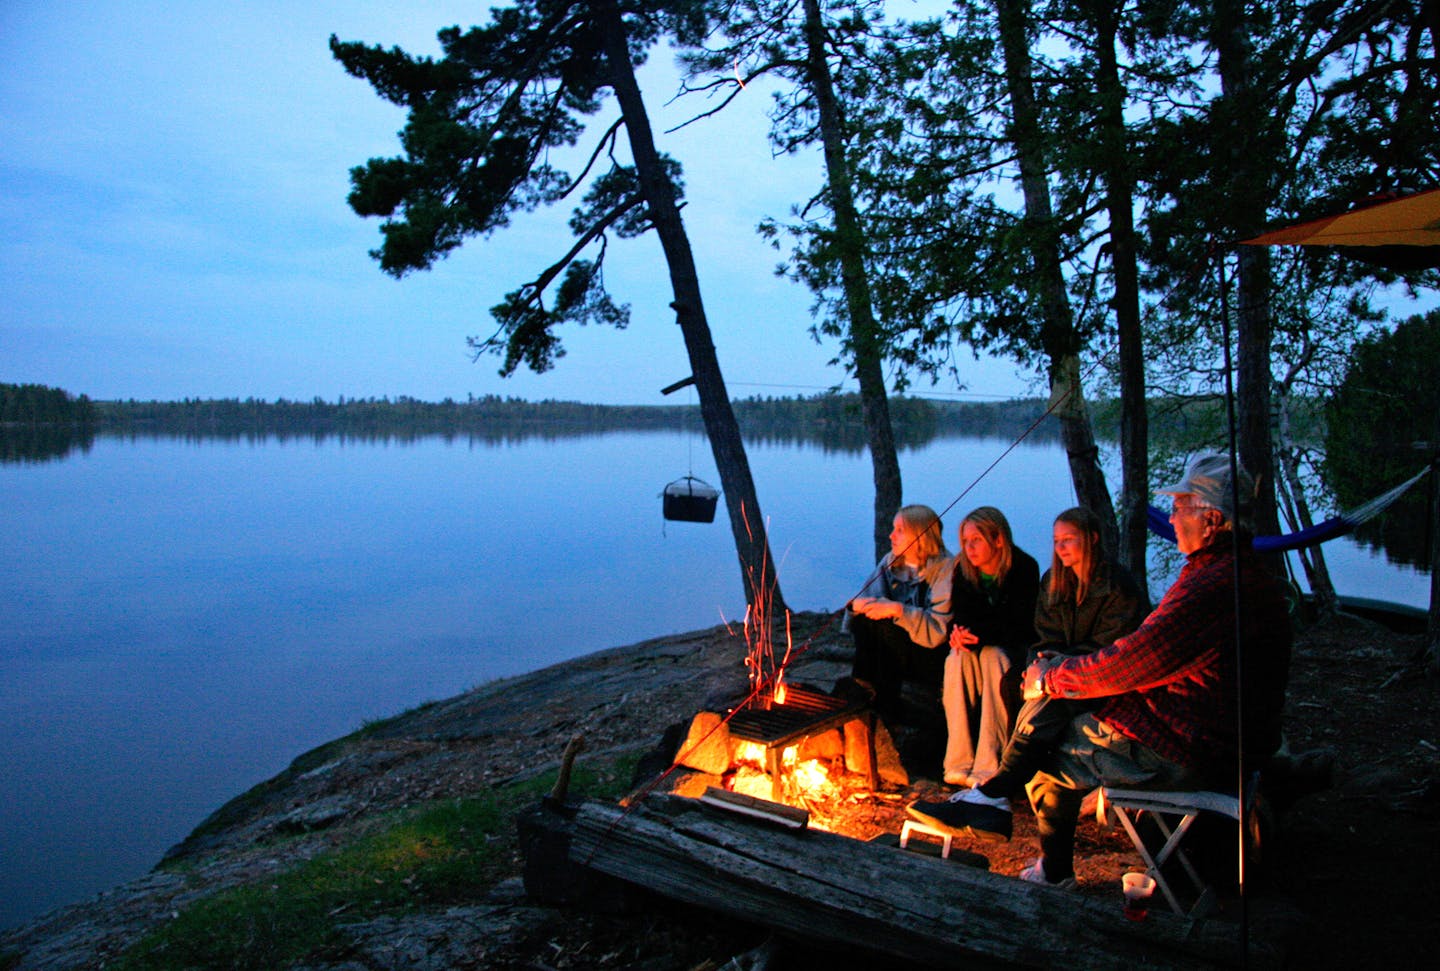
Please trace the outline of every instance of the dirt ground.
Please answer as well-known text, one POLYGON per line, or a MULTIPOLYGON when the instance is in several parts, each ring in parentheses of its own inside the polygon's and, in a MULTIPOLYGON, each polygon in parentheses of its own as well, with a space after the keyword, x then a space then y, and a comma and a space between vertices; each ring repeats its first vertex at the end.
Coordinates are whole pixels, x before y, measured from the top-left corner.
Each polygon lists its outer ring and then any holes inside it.
MULTIPOLYGON (((1440 712, 1435 703, 1440 684, 1425 679, 1414 661, 1423 645, 1420 635, 1402 635, 1368 621, 1344 617, 1299 632, 1287 703, 1287 736, 1292 752, 1323 751, 1334 757, 1329 786, 1274 809, 1259 859, 1248 863, 1243 896, 1232 882, 1215 920, 1244 921, 1253 934, 1282 937, 1290 966, 1304 968, 1414 966, 1430 952, 1440 927, 1440 828, 1440 712)), ((646 915, 643 928, 631 924, 634 918, 577 915, 569 928, 547 938, 553 962, 514 951, 495 967, 718 967, 741 945, 734 930, 704 914, 661 912, 646 915), (617 963, 596 960, 596 942, 632 942, 609 952, 617 963), (651 943, 641 951, 632 950, 638 938, 651 943)), ((905 819, 904 806, 914 799, 951 791, 926 772, 924 746, 907 745, 902 729, 899 746, 913 777, 909 785, 818 809, 855 834, 894 839, 905 819), (916 751, 922 764, 909 765, 916 751)), ((1141 862, 1123 832, 1086 815, 1077 838, 1078 893, 1120 903, 1119 876, 1141 862)), ((1015 875, 1037 855, 1034 820, 1027 806, 1017 805, 1014 837, 1005 843, 957 839, 954 852, 997 873, 1015 875)), ((1217 874, 1233 870, 1234 830, 1203 835, 1193 852, 1217 874)), ((792 945, 769 943, 767 954, 772 968, 806 966, 792 945)))

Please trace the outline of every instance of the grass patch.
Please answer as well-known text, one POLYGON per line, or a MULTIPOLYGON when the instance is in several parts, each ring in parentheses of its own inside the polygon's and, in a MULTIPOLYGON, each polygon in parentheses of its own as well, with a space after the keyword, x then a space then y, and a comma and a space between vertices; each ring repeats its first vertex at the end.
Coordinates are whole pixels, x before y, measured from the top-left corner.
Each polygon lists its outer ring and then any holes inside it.
MULTIPOLYGON (((402 813, 393 825, 262 882, 226 890, 196 902, 127 951, 113 967, 127 971, 218 968, 261 971, 283 968, 307 957, 342 956, 348 945, 337 925, 429 906, 476 900, 512 871, 516 846, 513 816, 553 786, 554 772, 519 784, 402 813)), ((634 762, 625 760, 591 768, 576 766, 574 789, 603 799, 620 796, 634 762)))

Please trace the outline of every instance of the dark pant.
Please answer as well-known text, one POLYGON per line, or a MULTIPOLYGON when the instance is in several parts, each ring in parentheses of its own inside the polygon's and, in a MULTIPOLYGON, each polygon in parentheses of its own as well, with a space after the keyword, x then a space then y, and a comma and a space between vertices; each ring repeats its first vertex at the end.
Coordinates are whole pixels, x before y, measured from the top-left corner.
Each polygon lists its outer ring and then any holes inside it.
POLYGON ((1138 788, 1194 788, 1204 781, 1192 770, 1165 760, 1149 748, 1126 737, 1090 713, 1072 720, 1050 754, 1027 788, 1036 819, 1044 871, 1051 883, 1073 875, 1074 838, 1081 804, 1086 793, 1104 784, 1138 788))
POLYGON ((1007 797, 1017 788, 1024 785, 1039 768, 1074 718, 1098 708, 1098 702, 1090 700, 1070 700, 1046 696, 1024 702, 1017 715, 1014 728, 1001 756, 1001 762, 997 774, 979 788, 986 796, 1007 797))
POLYGON ((947 648, 929 649, 914 643, 906 632, 891 620, 873 620, 857 614, 850 617, 850 628, 854 639, 855 649, 852 677, 869 683, 876 693, 875 706, 884 718, 897 712, 902 684, 907 680, 940 686, 947 648))

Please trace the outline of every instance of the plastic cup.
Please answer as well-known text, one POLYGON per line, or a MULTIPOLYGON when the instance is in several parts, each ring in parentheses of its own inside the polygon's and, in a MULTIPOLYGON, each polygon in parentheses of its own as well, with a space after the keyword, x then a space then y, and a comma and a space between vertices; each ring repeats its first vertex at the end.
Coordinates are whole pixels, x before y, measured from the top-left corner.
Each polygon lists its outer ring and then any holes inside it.
POLYGON ((1122 886, 1124 897, 1124 913, 1128 919, 1138 921, 1146 918, 1150 901, 1156 887, 1156 881, 1146 873, 1138 872, 1129 872, 1122 876, 1122 886))

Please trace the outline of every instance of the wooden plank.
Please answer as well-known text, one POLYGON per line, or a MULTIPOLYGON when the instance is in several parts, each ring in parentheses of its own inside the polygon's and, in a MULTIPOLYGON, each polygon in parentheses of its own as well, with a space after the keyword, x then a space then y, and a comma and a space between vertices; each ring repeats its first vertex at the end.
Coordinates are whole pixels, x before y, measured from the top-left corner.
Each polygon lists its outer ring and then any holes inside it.
POLYGON ((708 788, 698 801, 726 812, 734 812, 793 829, 807 828, 810 813, 806 810, 718 788, 712 786, 708 788))
MULTIPOLYGON (((946 967, 962 962, 1007 967, 1217 968, 1241 963, 1237 925, 1215 921, 1188 921, 1154 910, 1144 922, 1126 920, 1120 900, 1100 901, 886 845, 865 843, 822 831, 769 828, 742 817, 707 811, 695 800, 656 795, 628 811, 601 803, 585 802, 574 817, 570 853, 572 863, 666 896, 812 943, 946 967)), ((1245 963, 1259 968, 1280 963, 1275 951, 1251 942, 1245 963)))

